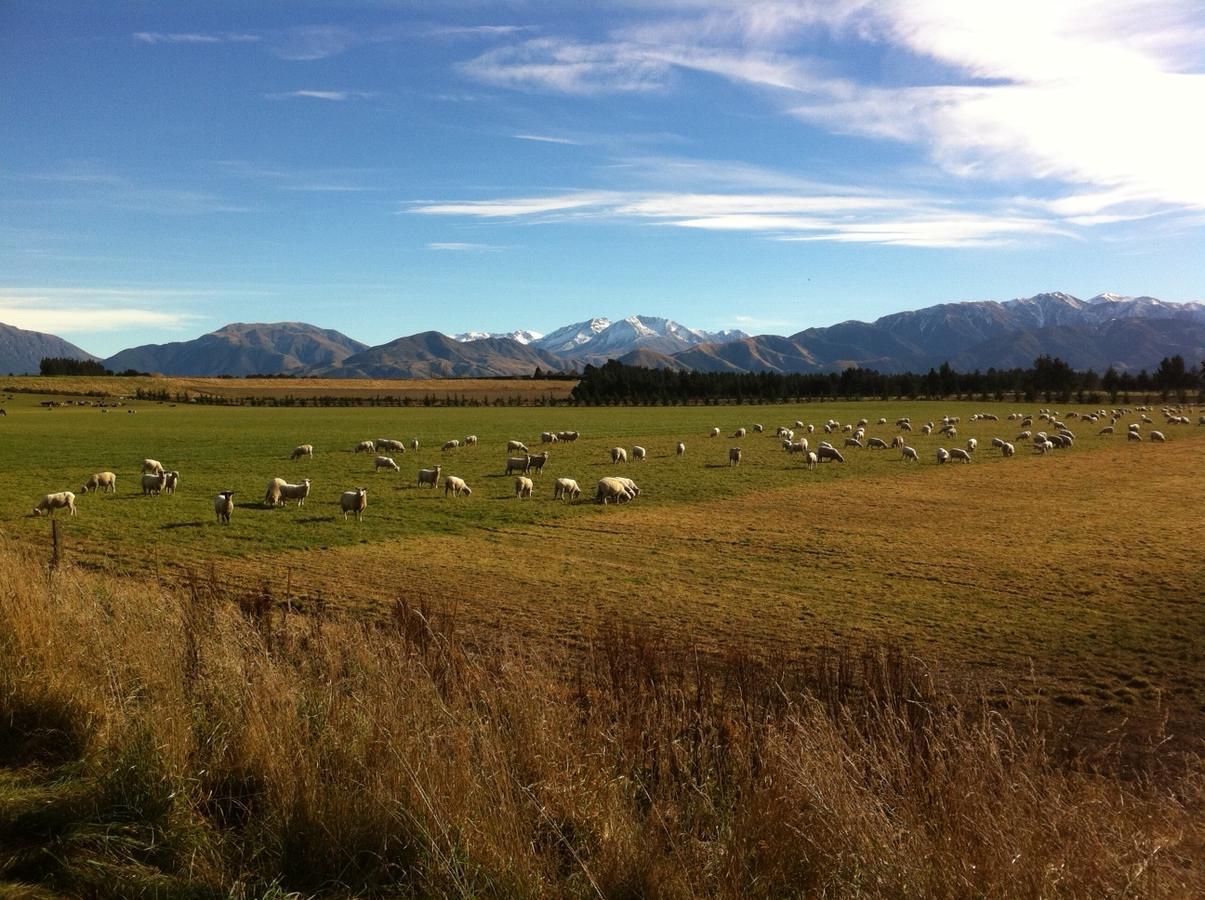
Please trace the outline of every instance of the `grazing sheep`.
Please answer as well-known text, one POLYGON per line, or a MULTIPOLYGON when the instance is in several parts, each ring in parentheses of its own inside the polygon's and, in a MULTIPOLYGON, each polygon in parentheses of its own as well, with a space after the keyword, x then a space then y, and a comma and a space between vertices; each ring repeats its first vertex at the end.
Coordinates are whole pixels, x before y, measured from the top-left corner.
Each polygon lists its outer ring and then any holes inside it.
POLYGON ((632 479, 620 476, 613 476, 625 487, 631 500, 640 495, 640 489, 632 479))
POLYGON ((606 505, 609 501, 622 502, 630 501, 633 497, 622 480, 615 477, 605 477, 598 480, 595 502, 606 505))
POLYGON ((858 438, 854 437, 850 437, 845 440, 844 445, 846 447, 855 447, 862 448, 863 446, 862 442, 858 438))
POLYGON ((304 457, 313 457, 313 446, 310 444, 303 444, 294 448, 290 456, 291 461, 304 457))
POLYGON ((374 474, 383 469, 391 470, 396 472, 400 472, 400 468, 392 458, 384 456, 377 456, 374 461, 374 474))
POLYGON ((951 460, 958 460, 967 463, 971 463, 971 455, 968 451, 961 448, 954 448, 949 453, 951 460))
POLYGON ((646 457, 646 449, 641 446, 633 446, 631 453, 631 458, 635 461, 643 461, 646 457))
POLYGON ((936 460, 938 464, 944 464, 950 459, 950 453, 944 448, 938 448, 936 452, 936 460))
POLYGON ((311 482, 308 478, 297 484, 292 484, 286 483, 279 486, 279 502, 282 506, 286 500, 295 500, 298 507, 303 505, 310 491, 311 482))
POLYGON ((721 432, 720 427, 713 427, 708 436, 714 438, 720 436, 721 432))
POLYGON ((528 457, 527 467, 525 471, 529 473, 533 470, 540 473, 550 458, 550 454, 547 450, 539 454, 530 454, 528 457))
POLYGON ((784 450, 788 453, 804 453, 808 451, 808 442, 805 438, 797 442, 788 440, 783 442, 784 450))
POLYGON ((798 429, 799 428, 804 428, 805 426, 802 420, 796 420, 793 427, 798 429))
POLYGON ((141 483, 143 495, 159 495, 166 485, 167 472, 161 472, 157 474, 151 473, 142 474, 141 483))
POLYGON ((471 434, 466 436, 462 442, 464 446, 476 446, 478 443, 478 436, 474 434, 471 434))
POLYGON ((614 465, 621 462, 627 463, 628 459, 628 455, 626 449, 619 447, 613 447, 610 451, 611 460, 614 465))
POLYGON ((994 437, 991 441, 991 444, 993 447, 1002 448, 1004 444, 1004 440, 998 437, 994 437))
POLYGON ((387 450, 393 452, 405 453, 405 447, 402 441, 391 439, 382 439, 375 441, 375 448, 378 452, 387 450))
POLYGON ((729 466, 731 466, 740 464, 742 456, 742 450, 738 447, 730 448, 728 455, 729 466))
POLYGON ((878 426, 879 425, 884 425, 887 423, 887 419, 884 417, 880 417, 877 421, 878 426))
POLYGON ((977 438, 969 438, 966 443, 966 448, 967 452, 972 453, 976 450, 977 446, 977 438))
POLYGON ((807 468, 814 469, 818 463, 818 454, 813 451, 808 451, 805 457, 805 461, 807 468))
POLYGON ((509 475, 516 471, 520 471, 524 473, 528 472, 530 456, 526 455, 523 457, 508 457, 506 465, 506 475, 509 475))
POLYGON ((558 441, 567 442, 572 442, 577 440, 579 436, 579 431, 562 431, 557 433, 558 441))
POLYGON ((527 446, 520 441, 516 440, 509 440, 507 446, 507 452, 515 452, 517 451, 527 453, 528 451, 527 446))
POLYGON ((418 440, 419 439, 415 438, 411 440, 410 449, 413 451, 417 451, 420 445, 418 440))
POLYGON ((33 515, 39 516, 46 512, 52 517, 56 509, 66 508, 71 516, 76 515, 75 494, 69 491, 64 491, 45 494, 33 509, 33 515))
POLYGON ((554 483, 554 500, 565 500, 563 499, 575 500, 580 496, 581 490, 575 479, 561 477, 556 479, 554 483))
POLYGON ((901 448, 906 445, 905 438, 901 435, 894 436, 890 445, 891 449, 901 448))
POLYGON ((1005 457, 1012 457, 1015 453, 1015 448, 1013 444, 1005 441, 1001 446, 1002 455, 1005 457))
POLYGON ((417 479, 417 487, 429 486, 436 489, 443 466, 436 466, 432 468, 426 468, 418 470, 417 479))
POLYGON ((534 487, 533 479, 523 476, 515 478, 515 495, 516 499, 531 498, 534 487))
POLYGON ((1149 435, 1149 439, 1153 442, 1166 442, 1166 439, 1162 432, 1158 431, 1151 431, 1149 435))
POLYGON ((158 474, 164 471, 163 465, 157 460, 147 458, 142 461, 141 472, 158 474))
POLYGON ((116 475, 111 472, 103 472, 90 475, 80 491, 80 493, 86 493, 92 490, 115 493, 116 475))
POLYGON ((1025 430, 1020 432, 1015 438, 1014 440, 1019 441, 1028 440, 1032 438, 1032 434, 1029 430, 1025 430))
POLYGON ((1203 415, 1199 417, 1198 426, 1205 426, 1205 415, 1203 415))
POLYGON ((677 442, 675 450, 677 456, 681 456, 685 454, 686 446, 684 442, 677 442))
POLYGON ((361 487, 354 490, 343 492, 340 499, 340 504, 343 518, 346 519, 349 512, 353 513, 357 522, 361 521, 367 505, 367 488, 361 487))
POLYGON ((370 440, 365 440, 357 444, 354 448, 354 453, 369 452, 375 452, 376 448, 375 443, 370 440))
POLYGON ((867 447, 870 449, 887 449, 888 447, 887 443, 881 439, 877 438, 870 438, 867 442, 867 447))
POLYGON ((932 433, 932 425, 928 424, 922 426, 921 430, 922 434, 927 436, 932 433))
POLYGON ((918 452, 913 448, 905 445, 901 447, 901 456, 904 462, 914 461, 915 462, 919 462, 918 452))
POLYGON ((164 472, 164 492, 170 494, 174 494, 176 488, 179 480, 179 471, 164 472))
POLYGON ((444 480, 445 486, 445 499, 450 492, 453 497, 458 497, 462 494, 469 497, 472 493, 471 489, 464 480, 456 476, 446 476, 444 480))
POLYGON ((285 478, 274 477, 268 483, 262 505, 272 507, 282 505, 282 488, 287 482, 285 478))
POLYGON ((755 424, 751 427, 755 433, 763 433, 764 429, 762 424, 755 424))
POLYGON ((819 461, 835 461, 841 463, 845 462, 843 457, 836 448, 829 446, 821 445, 818 449, 817 453, 819 461))
POLYGON ((460 441, 457 439, 452 439, 445 442, 441 447, 441 451, 447 451, 457 449, 460 445, 460 441))
POLYGON ((742 427, 737 429, 733 434, 733 438, 742 438, 746 436, 746 429, 742 427))
POLYGON ((558 441, 559 437, 557 433, 550 432, 542 432, 540 437, 542 443, 554 443, 558 441))
POLYGON ((215 496, 213 505, 216 517, 219 524, 229 524, 234 507, 233 496, 235 492, 230 490, 221 492, 215 496))

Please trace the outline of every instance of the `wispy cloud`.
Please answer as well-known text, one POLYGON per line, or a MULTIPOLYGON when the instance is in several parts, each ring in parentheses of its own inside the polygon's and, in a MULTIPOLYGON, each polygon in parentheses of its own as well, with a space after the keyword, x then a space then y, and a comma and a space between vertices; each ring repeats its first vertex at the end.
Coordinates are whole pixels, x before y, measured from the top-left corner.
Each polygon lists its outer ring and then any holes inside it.
POLYGON ((576 146, 581 145, 582 142, 562 137, 523 133, 511 135, 514 139, 527 141, 576 146))
POLYGON ((128 291, 110 288, 42 289, 22 289, 0 288, 0 321, 19 328, 58 334, 86 334, 134 327, 181 328, 202 317, 187 312, 143 305, 150 299, 159 304, 166 295, 159 292, 136 289, 128 291))
POLYGON ((258 43, 262 38, 258 34, 233 32, 217 33, 179 32, 172 33, 152 32, 136 32, 132 36, 137 42, 149 44, 211 44, 234 43, 258 43))
POLYGON ((435 37, 466 38, 497 38, 525 32, 529 32, 538 30, 537 26, 532 25, 494 24, 483 24, 481 25, 433 25, 424 31, 425 35, 435 37))
POLYGON ((483 243, 453 242, 431 242, 426 245, 427 249, 438 251, 467 252, 499 252, 504 248, 498 245, 483 243))
POLYGON ((387 38, 359 32, 347 27, 335 25, 310 25, 289 28, 274 37, 269 48, 273 54, 283 59, 298 61, 313 61, 337 55, 357 45, 387 38))
POLYGON ((268 93, 264 95, 267 99, 279 100, 288 99, 314 99, 326 101, 343 101, 361 99, 368 99, 378 96, 378 92, 339 90, 300 89, 284 92, 268 93))

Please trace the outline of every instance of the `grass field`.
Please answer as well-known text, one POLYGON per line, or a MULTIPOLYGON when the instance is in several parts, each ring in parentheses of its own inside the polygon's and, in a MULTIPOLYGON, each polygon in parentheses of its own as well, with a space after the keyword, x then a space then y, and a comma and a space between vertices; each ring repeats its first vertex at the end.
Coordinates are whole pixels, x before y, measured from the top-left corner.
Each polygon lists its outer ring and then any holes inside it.
MULTIPOLYGON (((0 524, 22 542, 49 548, 49 522, 28 512, 42 492, 79 488, 90 472, 112 470, 119 475, 117 495, 78 495, 79 515, 62 523, 69 560, 106 570, 171 578, 184 569, 215 569, 251 589, 265 584, 301 605, 316 599, 369 616, 381 615, 397 597, 453 610, 470 639, 584 644, 603 621, 626 620, 721 651, 737 642, 766 650, 895 638, 929 657, 957 660, 979 684, 1021 685, 1068 708, 1147 724, 1169 713, 1181 735, 1199 733, 1205 713, 1205 580, 1199 556, 1205 428, 1164 425, 1168 444, 1132 443, 1072 419, 1075 447, 1039 457, 1022 441, 1016 458, 1003 460, 989 439, 1016 437, 1016 422, 969 422, 974 411, 1004 414, 1018 407, 962 403, 884 403, 666 408, 342 409, 219 408, 135 402, 136 414, 70 407, 44 410, 32 394, 15 398, 0 425, 0 524), (845 462, 808 470, 772 436, 776 424, 910 417, 917 422, 960 414, 958 440, 909 434, 922 463, 906 466, 895 451, 848 450, 845 462), (514 500, 513 477, 504 476, 505 442, 513 437, 538 450, 541 430, 582 431, 579 442, 554 445, 532 501, 514 500), (552 502, 552 481, 574 476, 589 496, 598 477, 622 469, 642 486, 640 499, 622 508, 552 502), (373 474, 372 455, 350 452, 356 441, 375 438, 420 439, 420 451, 394 455, 403 472, 373 474), (313 479, 312 495, 303 508, 262 509, 264 486, 272 476, 313 479), (176 495, 142 497, 137 464, 148 455, 183 473, 176 495), (414 485, 417 468, 436 464, 466 479, 475 493, 460 501, 414 485), (360 525, 338 515, 339 492, 368 485, 370 506, 360 525), (974 464, 935 465, 933 451, 978 437, 974 464), (235 489, 237 507, 230 527, 215 524, 210 498, 221 489, 235 489), (608 447, 646 446, 649 459, 618 468, 609 462, 608 447), (478 434, 480 445, 441 453, 444 439, 478 434), (316 445, 315 459, 291 462, 288 452, 302 441, 316 445), (733 429, 757 422, 767 431, 731 440, 733 429), (730 445, 745 450, 740 467, 726 464, 730 445), (679 438, 688 444, 684 458, 672 454, 679 438)), ((869 434, 891 438, 895 427, 870 425, 869 434)))

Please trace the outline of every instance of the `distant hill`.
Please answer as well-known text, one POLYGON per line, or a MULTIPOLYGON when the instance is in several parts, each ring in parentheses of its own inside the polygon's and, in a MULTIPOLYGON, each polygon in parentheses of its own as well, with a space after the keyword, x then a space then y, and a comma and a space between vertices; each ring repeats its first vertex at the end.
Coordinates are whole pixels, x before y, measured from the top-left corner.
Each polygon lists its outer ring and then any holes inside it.
POLYGON ((58 357, 85 360, 96 360, 95 356, 55 335, 26 330, 0 323, 0 373, 11 374, 39 374, 41 358, 58 357))
POLYGON ((337 365, 312 368, 305 373, 323 377, 380 378, 496 377, 501 376, 531 375, 537 367, 547 371, 560 371, 565 362, 557 356, 509 338, 488 338, 462 342, 434 330, 401 338, 348 357, 337 365))
POLYGON ((130 369, 172 375, 190 375, 203 376, 295 373, 310 367, 337 364, 347 357, 367 349, 367 345, 334 331, 299 322, 284 322, 268 324, 234 323, 190 341, 146 345, 124 350, 104 361, 107 367, 118 372, 130 369))

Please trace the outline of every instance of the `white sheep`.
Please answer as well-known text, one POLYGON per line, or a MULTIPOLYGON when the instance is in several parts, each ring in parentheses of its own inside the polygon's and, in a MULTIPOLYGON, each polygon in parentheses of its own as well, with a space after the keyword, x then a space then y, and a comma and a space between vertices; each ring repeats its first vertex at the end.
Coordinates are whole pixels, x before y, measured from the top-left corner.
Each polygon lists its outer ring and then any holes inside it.
POLYGON ((527 458, 527 465, 525 472, 530 473, 531 471, 542 472, 543 468, 550 458, 550 451, 545 451, 538 454, 529 454, 527 458))
POLYGON ((873 437, 868 439, 867 446, 870 449, 887 449, 888 447, 887 443, 882 439, 873 437))
POLYGON ((904 462, 919 462, 918 452, 913 448, 905 445, 901 447, 901 456, 904 462))
POLYGON ((286 483, 279 486, 279 501, 281 505, 288 500, 295 500, 298 507, 303 506, 306 499, 310 491, 311 482, 308 478, 297 484, 286 483))
POLYGON ((417 479, 417 487, 429 486, 436 489, 443 466, 436 466, 432 468, 425 468, 418 470, 417 479))
POLYGON ((540 438, 542 443, 553 443, 558 442, 559 438, 557 433, 545 431, 541 433, 540 438))
POLYGON ((595 501, 606 505, 609 501, 624 502, 632 499, 625 484, 618 477, 605 477, 598 480, 595 501))
POLYGON ((641 446, 633 446, 631 453, 631 457, 633 461, 643 461, 646 457, 646 449, 641 446))
POLYGON ((557 433, 558 441, 568 442, 572 442, 577 440, 579 436, 579 431, 562 431, 557 433))
POLYGON ((214 497, 213 505, 216 517, 219 524, 229 524, 234 507, 233 496, 235 492, 230 490, 221 492, 214 497))
POLYGON ((478 436, 474 434, 470 434, 465 437, 463 441, 463 446, 476 446, 478 443, 478 436))
POLYGON ((355 453, 367 452, 371 453, 375 452, 376 448, 375 443, 369 439, 358 443, 354 448, 355 453))
POLYGON ((413 451, 418 451, 420 444, 418 439, 415 438, 411 440, 410 449, 413 451))
POLYGON ((456 449, 460 446, 460 441, 457 439, 452 439, 445 442, 441 447, 441 451, 448 451, 456 449))
POLYGON ((75 494, 69 491, 64 491, 45 494, 33 509, 33 515, 39 516, 46 512, 52 517, 56 509, 66 508, 71 516, 76 515, 75 494))
POLYGON ((818 454, 814 451, 808 451, 806 454, 805 460, 807 468, 814 469, 818 463, 818 454))
POLYGON ((863 446, 862 442, 858 438, 854 437, 850 437, 845 439, 844 444, 845 447, 855 447, 862 448, 863 446))
POLYGON ((387 450, 392 452, 405 453, 405 446, 402 441, 394 439, 378 439, 375 443, 375 448, 378 452, 387 450))
POLYGON ((998 448, 1002 448, 1006 442, 1001 438, 995 437, 991 439, 991 446, 998 448))
POLYGON ((340 498, 340 504, 343 518, 346 519, 349 512, 353 513, 357 522, 361 521, 367 505, 367 488, 361 487, 354 490, 343 492, 340 498))
POLYGON ((751 429, 756 433, 763 433, 764 429, 762 424, 754 424, 751 429))
POLYGON ((967 440, 966 444, 966 448, 967 452, 972 453, 976 450, 977 446, 977 439, 972 437, 967 440))
POLYGON ((291 461, 304 457, 313 457, 313 446, 310 444, 303 444, 294 448, 290 456, 291 461))
POLYGON ((936 460, 938 464, 944 464, 950 459, 950 452, 944 448, 938 448, 936 451, 936 460))
POLYGON ((1162 432, 1158 431, 1151 431, 1149 434, 1149 439, 1153 442, 1166 442, 1166 439, 1162 432))
POLYGON ((817 453, 819 461, 835 461, 841 463, 845 462, 843 457, 836 448, 822 444, 818 449, 817 453))
POLYGON ((516 440, 509 440, 507 446, 507 452, 528 452, 528 449, 526 445, 520 441, 516 440))
POLYGON ((742 451, 740 447, 729 448, 728 458, 729 466, 738 465, 740 464, 742 456, 742 451))
POLYGON ((287 480, 279 477, 274 477, 268 483, 262 505, 272 507, 282 505, 282 494, 281 490, 284 485, 288 483, 287 480))
POLYGON ((1015 453, 1015 448, 1013 444, 1005 441, 1001 446, 1002 455, 1005 457, 1012 457, 1015 453))
POLYGON ((614 476, 625 488, 628 494, 630 500, 640 495, 640 489, 631 478, 620 476, 614 476))
POLYGON ((97 490, 103 492, 115 493, 116 475, 111 472, 101 472, 90 475, 80 491, 80 493, 86 493, 92 490, 97 490))
POLYGON ((685 443, 680 441, 676 445, 675 452, 677 456, 681 456, 685 454, 686 448, 685 443))
POLYGON ((621 447, 613 447, 610 451, 611 460, 614 465, 621 462, 626 463, 628 460, 628 455, 626 450, 621 447))
POLYGON ((971 455, 968 451, 961 448, 955 448, 949 451, 950 459, 953 460, 958 460, 967 463, 971 463, 971 455))
POLYGON ((534 483, 532 479, 524 476, 520 476, 515 479, 515 497, 520 499, 523 498, 531 498, 534 487, 534 483))
POLYGON ((152 473, 157 474, 164 471, 164 466, 157 460, 147 458, 142 461, 141 472, 144 473, 152 473))
POLYGON ((180 472, 174 470, 164 473, 164 492, 170 494, 174 494, 175 490, 178 485, 180 472))
POLYGON ((142 474, 141 483, 143 495, 159 495, 166 485, 167 472, 161 472, 157 474, 153 473, 142 474))
POLYGON ((893 449, 901 448, 906 445, 906 439, 901 435, 897 435, 892 438, 890 446, 893 449))
POLYGON ((733 434, 733 438, 742 438, 746 436, 746 429, 742 427, 737 429, 733 434))
POLYGON ((463 479, 456 476, 446 476, 444 480, 445 486, 445 499, 449 493, 455 498, 461 495, 470 496, 472 492, 471 489, 463 479))
POLYGON ((798 429, 799 428, 804 428, 805 426, 802 420, 796 420, 793 427, 798 429))
POLYGON ((580 496, 581 490, 576 480, 569 478, 562 477, 556 479, 554 483, 554 491, 553 500, 560 500, 569 499, 570 501, 575 500, 580 496))
POLYGON ((721 433, 720 427, 713 427, 710 432, 708 436, 712 438, 719 437, 721 433))
POLYGON ((522 457, 508 457, 506 465, 506 475, 509 475, 516 471, 527 472, 529 467, 530 456, 526 455, 522 457))
POLYGON ((400 472, 400 468, 392 458, 384 456, 377 456, 374 461, 374 474, 383 469, 400 472))

